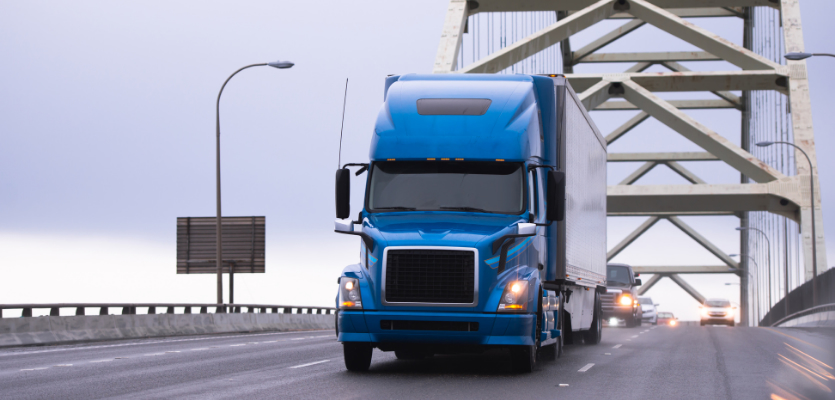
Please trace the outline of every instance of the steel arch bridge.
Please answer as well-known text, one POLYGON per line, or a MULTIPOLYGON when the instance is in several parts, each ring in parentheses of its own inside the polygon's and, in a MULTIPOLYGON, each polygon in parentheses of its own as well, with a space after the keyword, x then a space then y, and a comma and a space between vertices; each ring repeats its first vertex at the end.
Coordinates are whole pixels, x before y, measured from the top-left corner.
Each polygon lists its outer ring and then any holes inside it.
POLYGON ((433 69, 433 73, 564 73, 594 117, 607 110, 635 110, 635 115, 605 137, 609 145, 649 118, 657 120, 704 150, 703 152, 610 153, 608 163, 639 162, 644 163, 617 185, 608 186, 608 216, 644 216, 647 220, 608 251, 610 260, 662 219, 670 222, 718 258, 721 265, 637 267, 635 271, 655 275, 641 288, 644 292, 664 277, 669 277, 698 301, 704 298, 679 275, 690 273, 733 273, 741 278, 742 325, 747 325, 749 317, 757 321, 788 291, 827 269, 820 192, 811 192, 810 179, 819 188, 808 82, 805 61, 784 61, 784 53, 804 51, 799 0, 450 0, 433 69), (734 215, 740 219, 741 262, 737 262, 680 218, 680 216, 734 215), (619 47, 618 40, 647 24, 697 48, 660 52, 601 52, 619 47), (741 111, 741 147, 704 125, 683 111, 693 109, 733 109, 741 111), (680 164, 694 161, 721 161, 739 173, 739 184, 710 184, 680 164), (741 18, 743 43, 742 47, 688 21, 694 18, 741 18), (633 185, 653 168, 664 165, 691 183, 684 185, 633 185), (572 49, 571 37, 605 20, 622 20, 623 24, 578 49, 572 49), (573 73, 576 66, 593 63, 615 66, 631 63, 628 69, 599 73, 573 73), (693 71, 681 64, 717 60, 723 69, 693 71), (664 100, 663 92, 692 93, 693 100, 664 100), (758 141, 787 141, 798 147, 772 145, 770 150, 753 146, 758 141), (667 72, 646 72, 655 65, 664 67, 667 72), (749 260, 754 260, 757 267, 749 269, 749 260), (811 159, 811 168, 803 153, 811 159))

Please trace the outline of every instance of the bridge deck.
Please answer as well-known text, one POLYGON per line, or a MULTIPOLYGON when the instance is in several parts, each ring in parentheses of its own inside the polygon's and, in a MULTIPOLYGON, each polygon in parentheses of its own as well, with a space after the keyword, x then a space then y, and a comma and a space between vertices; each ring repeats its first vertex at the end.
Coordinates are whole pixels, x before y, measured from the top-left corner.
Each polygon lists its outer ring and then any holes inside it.
POLYGON ((835 330, 704 327, 645 327, 637 328, 606 328, 600 346, 575 345, 566 347, 566 354, 556 361, 545 362, 532 374, 514 375, 508 371, 509 359, 503 352, 489 352, 479 355, 439 356, 423 361, 397 361, 393 353, 375 352, 369 374, 348 373, 344 368, 340 344, 335 341, 333 331, 251 334, 120 341, 82 345, 15 348, 0 351, 0 386, 5 397, 21 399, 34 398, 88 399, 102 397, 173 398, 336 398, 346 396, 353 398, 518 398, 522 395, 568 398, 712 398, 763 399, 775 394, 788 399, 787 392, 822 399, 835 387, 833 380, 820 380, 797 366, 820 372, 827 370, 808 356, 835 366, 835 330))

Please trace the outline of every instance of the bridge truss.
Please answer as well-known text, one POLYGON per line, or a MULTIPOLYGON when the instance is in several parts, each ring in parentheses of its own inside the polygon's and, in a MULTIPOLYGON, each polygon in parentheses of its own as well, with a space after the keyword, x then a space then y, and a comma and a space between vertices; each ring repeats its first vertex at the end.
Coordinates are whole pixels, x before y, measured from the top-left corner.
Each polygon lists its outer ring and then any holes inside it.
POLYGON ((640 162, 644 164, 619 183, 608 187, 608 213, 609 217, 642 216, 647 219, 607 253, 610 260, 661 220, 667 220, 718 258, 722 264, 710 266, 635 266, 638 272, 654 275, 642 288, 643 293, 666 276, 699 301, 704 298, 679 275, 690 273, 731 273, 740 276, 742 324, 758 319, 789 290, 826 269, 824 234, 819 192, 810 193, 810 173, 818 186, 810 100, 805 61, 784 61, 784 52, 804 52, 798 0, 450 0, 433 69, 433 73, 517 73, 540 74, 564 73, 594 118, 610 110, 635 110, 634 116, 605 137, 609 145, 651 117, 702 148, 705 152, 609 153, 609 163, 640 162), (741 229, 741 262, 735 261, 684 221, 680 216, 738 216, 742 227, 759 229, 764 235, 741 229), (601 52, 618 46, 618 40, 648 24, 702 51, 601 52), (742 130, 739 146, 682 111, 694 109, 735 109, 741 112, 742 130), (680 163, 697 161, 723 162, 740 173, 739 184, 712 184, 704 181, 680 163), (695 18, 742 18, 743 46, 735 44, 689 21, 695 18), (691 183, 686 185, 633 185, 653 168, 664 165, 691 183), (623 24, 574 51, 571 36, 606 20, 623 20, 623 24), (603 73, 573 73, 576 66, 593 63, 620 66, 629 62, 630 68, 603 73), (781 144, 761 149, 753 144, 763 140, 792 142, 806 152, 813 162, 811 170, 802 152, 781 144), (684 65, 700 61, 723 61, 724 70, 693 71, 684 65), (665 100, 669 92, 691 93, 693 99, 665 100), (816 235, 812 238, 811 199, 814 196, 816 235), (654 66, 663 66, 666 72, 646 72, 654 66), (749 268, 749 259, 756 260, 757 268, 749 268), (763 236, 769 236, 771 245, 766 247, 763 236))

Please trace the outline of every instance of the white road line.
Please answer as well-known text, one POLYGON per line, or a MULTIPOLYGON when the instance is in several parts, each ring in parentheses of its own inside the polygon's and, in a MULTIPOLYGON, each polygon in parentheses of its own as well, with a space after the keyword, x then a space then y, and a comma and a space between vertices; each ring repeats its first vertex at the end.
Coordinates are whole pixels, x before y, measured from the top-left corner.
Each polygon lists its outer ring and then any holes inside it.
POLYGON ((594 363, 590 363, 586 365, 579 370, 577 371, 580 372, 585 372, 592 368, 595 364, 594 363))
POLYGON ((633 335, 635 336, 631 336, 631 338, 636 338, 639 336, 637 335, 633 335))
POLYGON ((603 353, 606 355, 611 355, 611 353, 603 353))
POLYGON ((294 338, 289 340, 304 340, 308 338, 304 338, 304 337, 302 338, 294 338))
POLYGON ((231 347, 245 346, 247 344, 234 344, 232 345, 229 346, 231 347))
POLYGON ((115 359, 129 359, 129 357, 115 357, 115 359))
POLYGON ((190 351, 200 351, 207 350, 210 348, 197 348, 193 349, 188 350, 190 351))
POLYGON ((612 347, 616 349, 619 348, 622 346, 622 345, 623 344, 618 344, 612 347))
POLYGON ((323 363, 330 361, 331 360, 320 360, 322 361, 318 361, 300 365, 290 367, 288 367, 292 369, 305 367, 323 363))
MULTIPOLYGON (((301 331, 296 331, 292 332, 278 332, 254 334, 247 334, 207 337, 203 337, 186 339, 166 340, 144 342, 126 343, 109 345, 91 346, 73 347, 45 350, 25 352, 16 352, 0 353, 0 357, 25 355, 56 352, 76 350, 94 349, 118 347, 143 345, 172 343, 193 341, 214 340, 218 340, 242 337, 249 337, 271 335, 278 335, 297 334, 301 331)), ((136 339, 128 339, 132 340, 136 339)))
POLYGON ((74 364, 57 364, 59 365, 55 365, 55 367, 69 367, 73 365, 74 364))
POLYGON ((164 353, 180 353, 180 351, 167 351, 164 353))
POLYGON ((106 360, 100 360, 90 361, 90 363, 98 363, 107 362, 111 362, 114 360, 112 359, 108 359, 106 360))
POLYGON ((164 353, 153 353, 149 354, 145 354, 142 356, 155 356, 164 355, 164 353))

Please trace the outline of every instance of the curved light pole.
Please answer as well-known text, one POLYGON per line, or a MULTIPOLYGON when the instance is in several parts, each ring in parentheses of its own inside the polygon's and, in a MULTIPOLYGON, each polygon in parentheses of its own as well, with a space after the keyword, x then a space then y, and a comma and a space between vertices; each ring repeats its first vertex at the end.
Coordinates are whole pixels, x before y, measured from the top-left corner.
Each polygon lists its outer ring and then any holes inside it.
MULTIPOLYGON (((758 273, 757 276, 752 275, 749 271, 745 271, 754 281, 753 287, 755 292, 753 296, 757 301, 755 301, 755 309, 754 313, 757 319, 757 325, 758 327, 761 320, 761 316, 758 295, 757 297, 758 291, 757 287, 759 283, 758 277, 758 273)), ((758 266, 754 258, 748 255, 743 255, 753 261, 755 265, 756 270, 758 271, 758 266)), ((741 256, 738 254, 729 254, 729 257, 736 257, 741 256)))
POLYGON ((813 56, 824 56, 835 57, 835 54, 823 53, 815 53, 795 52, 791 52, 793 53, 788 53, 783 56, 788 60, 797 61, 812 57, 813 56))
POLYGON ((747 227, 736 227, 735 229, 739 231, 748 230, 752 230, 758 232, 764 236, 767 242, 767 250, 768 254, 767 261, 767 281, 769 286, 768 291, 768 296, 769 308, 773 306, 772 298, 771 293, 771 283, 772 285, 771 270, 772 266, 771 264, 771 260, 770 241, 767 235, 761 230, 757 228, 747 227))
POLYGON ((248 65, 239 69, 230 75, 223 84, 219 92, 216 105, 216 206, 217 210, 216 229, 216 257, 217 279, 217 304, 223 304, 222 279, 222 240, 221 235, 222 231, 221 224, 221 176, 220 153, 220 132, 219 107, 221 96, 226 85, 233 76, 245 69, 260 66, 268 66, 280 69, 284 69, 291 68, 294 64, 288 61, 273 61, 273 62, 248 65))
POLYGON ((810 170, 811 208, 811 225, 813 270, 812 287, 813 307, 817 305, 817 292, 816 281, 818 272, 817 269, 816 235, 815 216, 815 202, 814 175, 815 177, 814 167, 808 154, 801 148, 792 143, 783 141, 765 141, 761 142, 757 142, 755 146, 766 147, 776 144, 784 144, 789 145, 800 151, 806 158, 809 164, 810 170))

